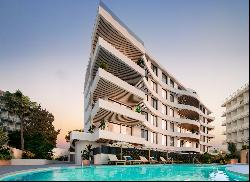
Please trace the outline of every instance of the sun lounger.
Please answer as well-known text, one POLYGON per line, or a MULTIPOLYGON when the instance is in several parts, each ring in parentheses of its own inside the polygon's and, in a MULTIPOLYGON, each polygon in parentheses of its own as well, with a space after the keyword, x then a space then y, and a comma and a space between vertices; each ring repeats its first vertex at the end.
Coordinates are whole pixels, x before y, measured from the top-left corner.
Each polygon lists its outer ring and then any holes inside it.
POLYGON ((157 163, 159 161, 154 160, 150 160, 150 161, 143 156, 140 156, 141 161, 144 163, 148 163, 152 164, 153 163, 157 163))
POLYGON ((172 163, 172 161, 169 157, 167 160, 163 157, 160 157, 161 162, 159 163, 165 163, 163 164, 172 163))
POLYGON ((134 164, 140 164, 143 162, 140 160, 135 160, 130 156, 123 156, 127 163, 131 164, 129 165, 134 164))
POLYGON ((115 163, 117 166, 117 164, 121 164, 125 165, 126 164, 126 160, 118 160, 116 156, 117 155, 111 154, 108 155, 109 159, 109 163, 115 163))

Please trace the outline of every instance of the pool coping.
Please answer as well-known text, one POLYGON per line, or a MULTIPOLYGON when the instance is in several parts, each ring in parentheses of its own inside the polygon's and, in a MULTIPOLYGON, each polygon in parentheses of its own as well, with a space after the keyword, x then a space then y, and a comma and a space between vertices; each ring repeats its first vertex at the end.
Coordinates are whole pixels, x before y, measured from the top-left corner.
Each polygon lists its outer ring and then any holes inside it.
MULTIPOLYGON (((19 170, 12 172, 8 172, 4 174, 0 175, 0 181, 4 180, 4 178, 13 177, 11 176, 17 175, 21 175, 24 173, 34 172, 34 173, 58 169, 67 168, 78 168, 83 167, 87 168, 91 167, 117 167, 117 165, 93 165, 87 166, 76 165, 72 166, 65 166, 47 167, 45 166, 40 168, 36 168, 23 170, 19 170)), ((234 173, 238 175, 242 175, 246 177, 249 177, 249 174, 245 174, 243 173, 237 172, 230 170, 230 167, 233 167, 229 165, 211 164, 202 164, 204 166, 212 166, 214 165, 224 167, 230 172, 234 173)), ((147 164, 142 166, 148 166, 152 167, 162 165, 166 166, 179 165, 195 165, 193 164, 147 164)), ((125 167, 138 166, 138 167, 143 165, 120 165, 118 166, 125 167)), ((198 166, 201 164, 196 164, 194 164, 198 166)))

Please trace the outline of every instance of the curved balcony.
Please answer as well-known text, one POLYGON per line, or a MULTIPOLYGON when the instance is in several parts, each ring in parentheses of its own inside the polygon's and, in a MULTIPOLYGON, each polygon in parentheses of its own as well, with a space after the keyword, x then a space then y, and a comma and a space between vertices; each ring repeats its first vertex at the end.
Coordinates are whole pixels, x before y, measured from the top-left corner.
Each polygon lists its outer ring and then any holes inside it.
MULTIPOLYGON (((187 90, 182 90, 175 88, 169 86, 169 85, 162 83, 162 82, 153 72, 150 67, 149 63, 147 61, 143 61, 145 62, 145 65, 148 71, 148 74, 151 75, 154 80, 164 89, 175 93, 181 96, 181 95, 190 96, 190 98, 195 99, 197 99, 198 100, 200 104, 204 105, 200 100, 197 94, 187 90)), ((214 118, 210 116, 206 115, 198 109, 200 111, 201 115, 205 115, 203 116, 209 118, 212 120, 214 120, 214 118)), ((211 112, 207 107, 208 113, 209 115, 211 112)), ((145 54, 143 57, 144 60, 146 60, 145 54)))
MULTIPOLYGON (((144 91, 145 91, 151 94, 155 97, 159 99, 160 98, 163 103, 172 107, 178 108, 178 109, 182 110, 182 109, 186 110, 190 110, 194 112, 196 112, 200 115, 208 119, 208 122, 212 122, 215 118, 211 116, 205 114, 198 108, 191 105, 178 104, 176 103, 170 102, 163 98, 152 89, 148 83, 148 82, 144 77, 143 79, 144 87, 144 91)), ((175 89, 179 91, 181 90, 175 89)), ((156 77, 157 79, 159 78, 157 77, 156 77)), ((159 81, 158 83, 160 84, 159 81)), ((172 88, 171 86, 170 88, 172 88)), ((183 91, 182 89, 181 91, 183 91)))
POLYGON ((190 110, 186 109, 180 109, 178 112, 178 114, 182 117, 183 117, 193 120, 199 120, 199 114, 195 111, 190 110))
POLYGON ((94 54, 91 56, 90 65, 88 66, 89 74, 90 75, 85 87, 85 98, 89 92, 89 89, 92 84, 94 78, 101 64, 105 64, 106 66, 105 70, 108 72, 133 86, 137 84, 142 78, 144 75, 145 77, 145 71, 139 66, 124 55, 116 49, 110 44, 100 37, 98 39, 97 45, 96 45, 94 54))
POLYGON ((126 135, 127 134, 116 133, 105 130, 96 129, 93 134, 83 132, 79 132, 75 131, 71 132, 71 136, 70 139, 72 140, 91 141, 103 142, 118 141, 126 142, 136 144, 142 145, 146 145, 147 143, 147 141, 143 138, 138 137, 134 136, 126 135))
POLYGON ((90 90, 91 91, 89 92, 93 94, 93 101, 97 101, 100 98, 109 98, 117 101, 121 103, 124 103, 129 106, 133 106, 137 105, 144 99, 145 95, 142 91, 132 86, 126 82, 114 76, 108 72, 100 68, 99 68, 90 90))
POLYGON ((186 95, 182 95, 178 96, 178 103, 180 104, 193 106, 197 108, 199 108, 199 103, 200 103, 198 99, 194 97, 186 95))
POLYGON ((199 142, 200 138, 200 135, 199 134, 187 133, 180 133, 179 137, 180 135, 180 139, 181 139, 194 142, 199 142))
POLYGON ((134 61, 139 59, 144 53, 145 52, 144 43, 123 23, 107 8, 103 5, 101 5, 98 9, 98 13, 96 19, 94 30, 92 36, 92 54, 95 50, 95 49, 98 39, 98 37, 101 37, 111 44, 118 50, 123 54, 130 58, 130 59, 134 61))
POLYGON ((189 147, 179 147, 178 146, 177 151, 186 152, 200 152, 200 149, 199 148, 189 147))
POLYGON ((95 104, 93 109, 92 110, 90 118, 94 119, 93 120, 93 123, 98 123, 102 120, 119 124, 123 124, 128 126, 132 126, 140 124, 143 120, 144 122, 144 116, 134 111, 132 107, 126 106, 120 103, 110 101, 101 99, 98 99, 98 100, 95 104))

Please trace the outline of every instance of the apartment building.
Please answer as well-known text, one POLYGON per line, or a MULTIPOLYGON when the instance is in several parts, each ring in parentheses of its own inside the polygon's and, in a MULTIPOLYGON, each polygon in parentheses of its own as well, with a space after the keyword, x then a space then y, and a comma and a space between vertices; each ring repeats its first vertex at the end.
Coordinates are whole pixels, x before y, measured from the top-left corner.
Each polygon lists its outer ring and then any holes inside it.
POLYGON ((96 154, 94 159, 96 164, 103 164, 107 163, 107 157, 105 151, 102 151, 101 146, 106 146, 114 142, 124 142, 143 147, 153 148, 159 151, 193 152, 200 153, 207 152, 212 145, 209 141, 215 136, 209 133, 215 127, 210 123, 215 119, 210 114, 212 113, 201 100, 195 91, 184 86, 155 59, 147 51, 144 46, 144 42, 139 38, 110 10, 102 3, 100 3, 92 36, 91 52, 85 76, 84 93, 84 132, 72 132, 70 136, 75 145, 76 163, 81 163, 81 150, 88 144, 92 144, 93 147, 100 148, 96 154), (105 123, 105 127, 100 130, 99 126, 105 123))
POLYGON ((225 107, 225 112, 223 112, 222 117, 225 117, 225 119, 222 123, 222 126, 226 126, 226 131, 222 134, 226 134, 226 139, 225 143, 231 142, 236 144, 237 149, 240 150, 242 147, 242 145, 248 145, 249 147, 249 82, 228 97, 222 105, 222 107, 225 107))
MULTIPOLYGON (((1 99, 0 102, 0 127, 6 132, 18 130, 20 129, 20 120, 17 116, 11 115, 9 114, 4 105, 5 104, 1 102, 1 99)), ((3 96, 4 93, 5 92, 0 90, 0 97, 3 96)))

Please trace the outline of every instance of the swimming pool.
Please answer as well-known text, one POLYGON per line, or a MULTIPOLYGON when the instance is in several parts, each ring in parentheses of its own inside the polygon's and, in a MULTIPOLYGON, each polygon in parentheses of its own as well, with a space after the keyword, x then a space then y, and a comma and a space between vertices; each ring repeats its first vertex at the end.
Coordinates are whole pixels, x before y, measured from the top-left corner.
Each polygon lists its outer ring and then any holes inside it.
POLYGON ((95 180, 104 181, 112 181, 116 180, 123 181, 129 180, 148 181, 152 180, 165 181, 247 181, 250 179, 248 177, 231 172, 226 169, 226 166, 216 165, 199 165, 177 164, 167 165, 142 165, 120 166, 104 166, 74 167, 66 167, 52 168, 36 170, 29 172, 23 172, 16 174, 10 175, 0 178, 0 181, 12 181, 16 180, 27 181, 35 181, 39 180, 46 181, 69 181, 67 180, 74 181, 97 181, 95 180))

